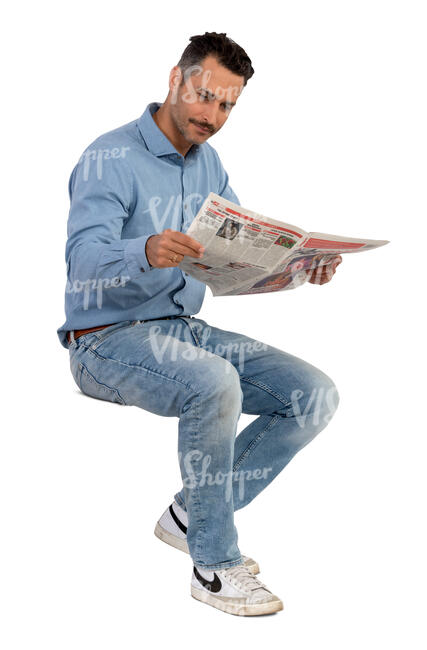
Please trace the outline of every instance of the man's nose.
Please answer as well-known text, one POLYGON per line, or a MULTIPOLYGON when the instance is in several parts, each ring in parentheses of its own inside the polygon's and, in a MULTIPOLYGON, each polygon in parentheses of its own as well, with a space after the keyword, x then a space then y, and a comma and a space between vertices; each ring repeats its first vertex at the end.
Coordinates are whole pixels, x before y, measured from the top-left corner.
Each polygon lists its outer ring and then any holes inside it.
POLYGON ((203 106, 203 111, 201 115, 200 123, 207 123, 213 127, 215 127, 216 122, 217 118, 218 108, 213 102, 210 106, 206 105, 203 106))

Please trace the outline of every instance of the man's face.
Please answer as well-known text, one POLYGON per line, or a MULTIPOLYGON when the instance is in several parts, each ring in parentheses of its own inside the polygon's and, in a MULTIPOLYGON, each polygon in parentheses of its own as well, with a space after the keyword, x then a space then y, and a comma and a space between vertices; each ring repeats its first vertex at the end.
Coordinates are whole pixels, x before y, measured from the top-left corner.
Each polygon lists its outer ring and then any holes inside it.
POLYGON ((200 64, 194 68, 195 74, 184 78, 177 76, 179 69, 176 65, 171 74, 171 84, 170 113, 175 126, 186 141, 191 144, 200 144, 204 142, 221 128, 226 121, 243 88, 244 77, 235 74, 219 64, 214 56, 208 56, 200 64), (179 86, 176 79, 182 79, 179 86))

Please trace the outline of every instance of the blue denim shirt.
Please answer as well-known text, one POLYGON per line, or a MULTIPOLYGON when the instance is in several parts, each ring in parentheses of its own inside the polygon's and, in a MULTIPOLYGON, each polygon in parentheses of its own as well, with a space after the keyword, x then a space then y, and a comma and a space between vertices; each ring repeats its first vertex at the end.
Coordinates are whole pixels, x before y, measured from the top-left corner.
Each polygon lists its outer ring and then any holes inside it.
POLYGON ((146 257, 145 246, 148 237, 169 228, 186 232, 208 194, 212 191, 236 203, 240 203, 229 184, 228 176, 215 149, 207 142, 192 146, 184 158, 155 124, 152 115, 162 104, 154 102, 148 105, 140 118, 100 136, 85 150, 72 172, 69 183, 70 209, 67 227, 66 259, 67 279, 65 294, 66 321, 57 331, 61 344, 67 348, 66 331, 117 323, 126 320, 143 320, 175 315, 194 315, 200 311, 207 286, 176 267, 152 268, 146 257))

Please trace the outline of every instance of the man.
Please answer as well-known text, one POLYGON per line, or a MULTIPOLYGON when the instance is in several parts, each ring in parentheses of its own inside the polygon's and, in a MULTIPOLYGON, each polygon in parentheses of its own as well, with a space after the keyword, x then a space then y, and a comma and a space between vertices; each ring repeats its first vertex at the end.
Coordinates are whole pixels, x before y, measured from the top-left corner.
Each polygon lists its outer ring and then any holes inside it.
MULTIPOLYGON (((66 311, 67 321, 57 330, 61 343, 69 349, 71 372, 81 391, 91 397, 138 407, 163 416, 178 417, 178 454, 183 486, 157 523, 154 533, 165 542, 192 555, 191 595, 197 599, 232 614, 255 615, 282 610, 283 603, 256 576, 259 564, 239 551, 233 511, 246 506, 273 480, 297 452, 325 427, 338 405, 338 395, 332 380, 317 368, 292 355, 238 333, 209 326, 204 320, 193 317, 201 309, 206 286, 177 267, 185 255, 203 258, 203 246, 185 233, 210 190, 238 203, 217 153, 207 140, 223 127, 254 69, 245 51, 225 34, 207 33, 192 37, 178 64, 170 71, 168 96, 163 104, 150 103, 138 119, 99 137, 86 149, 72 173, 69 186, 71 204, 68 223, 66 311), (236 437, 237 423, 242 412, 259 416, 236 437)), ((329 280, 334 271, 331 266, 316 279, 319 285, 329 280)))

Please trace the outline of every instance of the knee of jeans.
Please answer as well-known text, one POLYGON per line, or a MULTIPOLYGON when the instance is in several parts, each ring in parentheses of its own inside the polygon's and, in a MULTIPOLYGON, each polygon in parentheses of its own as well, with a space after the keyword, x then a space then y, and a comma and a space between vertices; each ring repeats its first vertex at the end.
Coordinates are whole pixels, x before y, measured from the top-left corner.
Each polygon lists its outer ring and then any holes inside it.
POLYGON ((212 397, 220 399, 225 398, 229 404, 235 403, 240 406, 242 405, 243 393, 241 388, 240 377, 238 372, 234 366, 227 360, 219 357, 216 359, 211 359, 200 382, 201 390, 206 397, 212 397))
POLYGON ((321 405, 323 412, 323 419, 329 420, 333 416, 337 409, 340 401, 340 396, 337 388, 333 380, 328 377, 326 382, 326 378, 323 384, 323 400, 321 401, 321 405))
POLYGON ((294 388, 291 393, 289 403, 284 407, 278 411, 288 417, 307 415, 312 415, 327 421, 333 416, 337 409, 340 398, 336 385, 328 376, 323 373, 320 377, 315 377, 311 382, 307 382, 303 385, 294 388))

